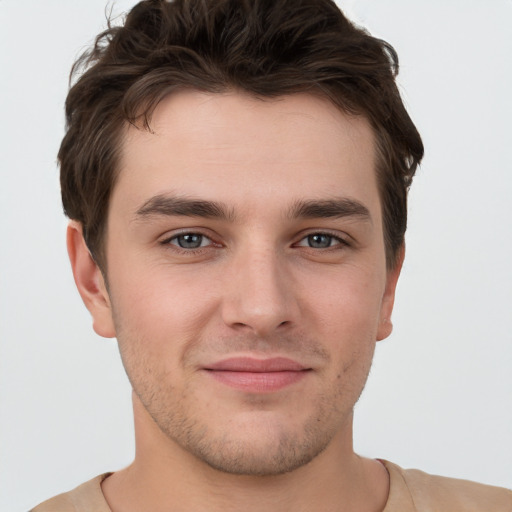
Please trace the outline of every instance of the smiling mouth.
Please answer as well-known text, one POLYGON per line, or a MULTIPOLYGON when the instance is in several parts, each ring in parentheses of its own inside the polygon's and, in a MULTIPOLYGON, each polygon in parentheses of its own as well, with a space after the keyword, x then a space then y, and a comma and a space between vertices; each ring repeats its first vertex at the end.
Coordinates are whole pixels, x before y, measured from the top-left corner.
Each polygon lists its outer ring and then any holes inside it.
POLYGON ((203 368, 213 379, 228 386, 242 391, 254 393, 265 393, 274 392, 289 386, 301 380, 313 370, 291 359, 280 357, 261 360, 248 357, 237 357, 220 361, 203 368))

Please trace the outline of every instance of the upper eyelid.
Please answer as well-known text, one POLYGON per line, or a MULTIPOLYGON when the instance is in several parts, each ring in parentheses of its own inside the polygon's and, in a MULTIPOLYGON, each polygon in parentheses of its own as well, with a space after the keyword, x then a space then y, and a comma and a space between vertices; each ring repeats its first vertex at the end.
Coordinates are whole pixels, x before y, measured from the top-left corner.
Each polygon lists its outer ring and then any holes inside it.
MULTIPOLYGON (((311 233, 306 235, 302 237, 296 242, 293 244, 297 246, 300 242, 302 242, 306 239, 311 236, 318 235, 322 235, 327 236, 335 240, 338 243, 335 245, 339 245, 346 246, 350 245, 348 241, 344 238, 343 237, 324 232, 313 232, 311 233)), ((329 247, 323 249, 328 249, 333 247, 331 246, 329 247)), ((306 247, 307 249, 307 246, 303 246, 306 247)), ((314 249, 317 250, 319 249, 314 249)))
POLYGON ((329 236, 338 240, 342 242, 349 243, 349 241, 352 237, 346 233, 328 229, 308 229, 300 233, 297 237, 297 241, 300 241, 310 236, 315 235, 322 235, 329 236))
POLYGON ((175 234, 168 238, 168 240, 172 240, 183 236, 192 235, 198 236, 208 240, 212 241, 211 237, 202 233, 198 232, 181 232, 183 233, 179 233, 175 234))
POLYGON ((165 237, 158 242, 160 246, 175 253, 192 257, 194 255, 198 255, 206 251, 211 251, 212 249, 217 249, 221 246, 213 240, 212 237, 198 231, 184 230, 177 233, 173 233, 172 235, 165 237), (179 243, 172 243, 179 237, 187 234, 198 235, 208 240, 210 242, 205 245, 201 245, 198 247, 185 248, 180 246, 179 243))
POLYGON ((171 233, 165 233, 159 237, 161 243, 169 242, 171 240, 181 236, 189 234, 194 235, 199 235, 209 239, 210 241, 214 242, 214 237, 209 231, 202 228, 180 228, 182 229, 175 230, 171 233))

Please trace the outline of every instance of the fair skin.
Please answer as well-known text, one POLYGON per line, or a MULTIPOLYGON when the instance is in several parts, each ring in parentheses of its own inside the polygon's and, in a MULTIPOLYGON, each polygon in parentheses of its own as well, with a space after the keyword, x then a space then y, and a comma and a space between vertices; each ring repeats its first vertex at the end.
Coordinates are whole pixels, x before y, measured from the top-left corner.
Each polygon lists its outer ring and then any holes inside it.
POLYGON ((137 457, 131 466, 105 479, 102 490, 113 512, 186 510, 203 511, 383 511, 390 485, 385 468, 377 461, 357 457, 352 448, 352 410, 365 384, 376 342, 390 335, 394 295, 401 262, 391 271, 386 266, 380 202, 376 180, 373 132, 365 118, 344 115, 326 100, 305 93, 264 100, 233 92, 216 95, 183 90, 164 99, 155 110, 149 131, 127 128, 118 178, 110 202, 106 234, 107 285, 84 244, 79 223, 69 223, 68 246, 77 287, 92 316, 95 332, 106 337, 117 337, 123 362, 133 387, 137 457))

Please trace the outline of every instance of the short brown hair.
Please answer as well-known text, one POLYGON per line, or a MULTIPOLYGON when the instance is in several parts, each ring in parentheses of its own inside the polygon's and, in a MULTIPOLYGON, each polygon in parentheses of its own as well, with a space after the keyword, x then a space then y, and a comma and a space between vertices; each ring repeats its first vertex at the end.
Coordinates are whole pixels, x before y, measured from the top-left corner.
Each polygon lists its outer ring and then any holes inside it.
POLYGON ((124 26, 110 27, 97 37, 94 46, 83 54, 73 67, 72 78, 83 71, 69 92, 66 103, 67 130, 58 154, 61 170, 62 197, 65 214, 82 223, 85 241, 99 266, 105 265, 103 241, 109 201, 116 179, 121 143, 126 122, 149 129, 151 113, 163 97, 179 88, 191 88, 208 92, 221 92, 231 89, 238 89, 263 98, 302 92, 321 93, 346 113, 367 116, 376 134, 378 161, 376 169, 383 212, 383 223, 388 267, 393 267, 403 242, 407 221, 407 192, 423 153, 422 141, 401 100, 395 81, 398 70, 398 56, 390 45, 352 24, 331 0, 146 0, 137 4, 127 15, 124 26))

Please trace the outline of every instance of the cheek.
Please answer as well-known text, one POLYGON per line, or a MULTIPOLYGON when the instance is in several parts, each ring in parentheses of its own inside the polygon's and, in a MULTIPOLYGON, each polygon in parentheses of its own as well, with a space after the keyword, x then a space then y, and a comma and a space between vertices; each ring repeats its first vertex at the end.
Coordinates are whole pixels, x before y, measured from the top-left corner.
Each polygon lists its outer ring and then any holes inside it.
POLYGON ((163 265, 155 265, 145 268, 141 271, 131 271, 127 268, 119 269, 112 282, 111 293, 115 302, 117 316, 123 320, 124 327, 129 326, 130 330, 136 331, 142 334, 146 332, 155 335, 173 336, 193 330, 203 325, 205 316, 215 308, 213 295, 204 284, 209 282, 185 272, 171 272, 163 265))
POLYGON ((372 362, 376 342, 381 300, 384 287, 383 281, 374 270, 355 269, 327 282, 323 292, 313 295, 311 304, 315 304, 318 339, 332 356, 333 364, 330 368, 331 375, 329 379, 334 384, 336 393, 349 394, 355 402, 364 387, 372 362))
POLYGON ((375 268, 351 268, 344 272, 323 281, 322 289, 308 295, 309 310, 316 312, 318 325, 331 332, 327 339, 337 338, 344 342, 361 338, 365 339, 372 338, 374 342, 378 323, 382 299, 384 291, 385 280, 375 268))

